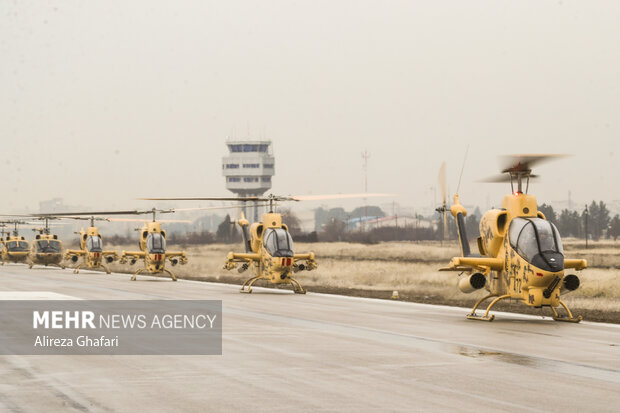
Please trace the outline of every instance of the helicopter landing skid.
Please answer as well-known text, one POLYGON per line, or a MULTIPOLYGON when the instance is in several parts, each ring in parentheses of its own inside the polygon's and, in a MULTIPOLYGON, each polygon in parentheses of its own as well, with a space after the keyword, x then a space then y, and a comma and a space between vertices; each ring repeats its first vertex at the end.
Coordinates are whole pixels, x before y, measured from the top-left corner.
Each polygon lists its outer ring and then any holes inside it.
POLYGON ((290 278, 293 289, 295 294, 306 294, 306 291, 296 279, 290 278))
POLYGON ((252 293, 252 286, 254 283, 255 282, 264 277, 259 276, 255 276, 245 281, 240 291, 242 293, 252 293), (246 285, 248 287, 246 291, 245 289, 246 285))
POLYGON ((567 314, 566 316, 560 316, 556 309, 554 307, 550 307, 553 313, 553 319, 556 321, 570 322, 574 323, 578 323, 583 320, 582 316, 574 317, 573 317, 572 313, 563 301, 560 300, 559 302, 562 307, 566 310, 567 314))
POLYGON ((477 320, 482 321, 493 321, 495 315, 489 315, 490 310, 495 304, 501 300, 506 298, 510 298, 510 294, 501 295, 495 294, 490 294, 480 299, 478 302, 477 302, 472 310, 471 314, 467 315, 467 319, 477 320), (491 297, 496 297, 489 305, 486 310, 484 315, 482 316, 476 314, 476 310, 481 303, 491 297))

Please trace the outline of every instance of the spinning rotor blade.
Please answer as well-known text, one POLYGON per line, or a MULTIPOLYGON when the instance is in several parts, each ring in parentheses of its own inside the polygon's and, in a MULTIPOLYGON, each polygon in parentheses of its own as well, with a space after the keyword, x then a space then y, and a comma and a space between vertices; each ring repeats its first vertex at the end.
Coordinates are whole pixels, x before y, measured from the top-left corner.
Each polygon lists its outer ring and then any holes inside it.
MULTIPOLYGON (((230 205, 228 206, 208 207, 186 208, 176 208, 173 210, 177 212, 182 211, 206 210, 215 210, 236 209, 240 209, 246 207, 243 205, 230 205)), ((257 204, 256 206, 262 207, 263 206, 269 206, 269 204, 257 204)))
MULTIPOLYGON (((506 174, 507 175, 499 175, 479 180, 479 182, 488 183, 510 183, 511 179, 510 175, 506 174)), ((529 175, 530 181, 534 181, 538 180, 540 176, 538 175, 529 175)))
MULTIPOLYGON (((120 218, 111 218, 107 221, 114 222, 133 222, 140 223, 153 222, 153 220, 147 219, 142 219, 120 218)), ((189 220, 158 220, 155 222, 162 223, 193 223, 193 221, 189 220)))
POLYGON ((320 195, 306 195, 284 196, 271 195, 264 197, 191 197, 152 198, 137 198, 143 200, 170 201, 178 200, 183 201, 256 201, 262 202, 295 201, 308 201, 319 200, 342 199, 378 197, 385 197, 394 196, 394 194, 368 193, 360 193, 356 194, 342 194, 320 195))
POLYGON ((47 217, 53 217, 76 216, 84 216, 107 215, 132 215, 141 213, 140 211, 132 210, 125 211, 108 211, 86 212, 70 212, 50 213, 32 214, 28 216, 47 217))
POLYGON ((531 170, 533 166, 553 160, 570 156, 566 154, 518 154, 514 155, 507 155, 500 157, 501 162, 503 166, 502 169, 502 173, 521 172, 526 172, 531 170))
POLYGON ((368 198, 373 197, 386 197, 395 196, 394 194, 376 193, 355 193, 351 194, 341 194, 319 195, 296 195, 288 197, 289 199, 284 200, 303 201, 327 200, 342 199, 368 198))

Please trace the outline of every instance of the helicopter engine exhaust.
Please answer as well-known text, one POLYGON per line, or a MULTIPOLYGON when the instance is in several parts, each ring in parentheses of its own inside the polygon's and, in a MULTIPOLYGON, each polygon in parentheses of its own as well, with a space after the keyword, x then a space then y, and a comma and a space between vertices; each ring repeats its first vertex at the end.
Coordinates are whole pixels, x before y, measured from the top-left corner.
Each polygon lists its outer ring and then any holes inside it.
POLYGON ((464 293, 470 293, 482 288, 486 285, 486 277, 481 273, 475 273, 461 279, 458 284, 459 289, 464 293))
POLYGON ((174 258, 170 260, 172 266, 174 266, 178 264, 178 259, 174 258))
POLYGON ((76 262, 78 261, 78 256, 74 255, 71 257, 71 261, 75 263, 76 262))
POLYGON ((245 263, 238 268, 238 273, 242 273, 248 269, 249 267, 250 266, 246 263, 245 263))
POLYGON ((580 285, 580 282, 579 277, 573 274, 567 274, 562 281, 561 292, 568 292, 576 290, 580 285))
POLYGON ((112 263, 114 260, 114 258, 110 256, 108 256, 107 258, 106 256, 106 260, 108 263, 112 263))

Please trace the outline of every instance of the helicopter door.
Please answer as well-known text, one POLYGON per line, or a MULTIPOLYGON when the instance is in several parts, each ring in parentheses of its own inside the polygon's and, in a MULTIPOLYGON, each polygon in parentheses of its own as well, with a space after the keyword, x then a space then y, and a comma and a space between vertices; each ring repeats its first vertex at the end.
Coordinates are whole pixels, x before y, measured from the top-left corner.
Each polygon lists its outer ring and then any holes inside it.
POLYGON ((283 229, 280 228, 276 229, 266 229, 264 237, 264 246, 269 254, 274 257, 293 257, 293 240, 289 233, 283 229))
POLYGON ((165 239, 161 233, 151 233, 147 236, 146 245, 149 254, 165 254, 166 243, 165 239))
POLYGON ((87 239, 86 243, 86 247, 89 252, 102 252, 102 241, 100 237, 96 236, 89 236, 87 239))
POLYGON ((509 238, 510 244, 517 252, 522 257, 528 262, 543 270, 553 272, 557 272, 564 269, 564 258, 560 235, 556 227, 549 221, 539 218, 516 218, 512 220, 509 230, 509 238))

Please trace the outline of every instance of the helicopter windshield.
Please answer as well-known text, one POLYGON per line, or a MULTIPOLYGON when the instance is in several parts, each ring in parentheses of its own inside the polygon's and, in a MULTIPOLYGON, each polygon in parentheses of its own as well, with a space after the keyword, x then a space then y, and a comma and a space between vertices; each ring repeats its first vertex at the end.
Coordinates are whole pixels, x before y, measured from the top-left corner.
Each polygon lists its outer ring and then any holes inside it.
POLYGON ((268 253, 274 257, 291 257, 294 255, 293 250, 293 242, 292 238, 288 232, 281 228, 276 229, 267 229, 264 236, 264 245, 268 253))
POLYGON ((86 247, 89 252, 102 252, 102 241, 100 237, 98 236, 89 236, 87 239, 86 243, 86 247))
POLYGON ((165 253, 166 242, 165 239, 161 233, 150 233, 147 238, 146 243, 147 249, 150 254, 161 254, 165 253))
POLYGON ((537 267, 547 271, 556 272, 562 270, 564 267, 563 249, 559 232, 551 222, 540 218, 516 218, 511 221, 509 232, 509 237, 510 245, 527 261, 537 267))
POLYGON ((6 243, 6 247, 9 252, 21 252, 28 251, 28 243, 24 241, 10 241, 6 243))
POLYGON ((36 242, 38 252, 41 253, 60 253, 60 242, 55 240, 40 240, 36 242))

